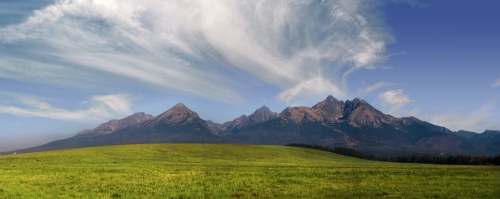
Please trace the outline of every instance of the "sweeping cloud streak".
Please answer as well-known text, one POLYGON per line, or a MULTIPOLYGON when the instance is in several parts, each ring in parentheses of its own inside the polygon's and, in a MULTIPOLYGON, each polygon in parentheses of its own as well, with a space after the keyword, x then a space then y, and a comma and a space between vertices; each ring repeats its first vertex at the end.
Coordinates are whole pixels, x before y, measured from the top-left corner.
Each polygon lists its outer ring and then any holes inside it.
POLYGON ((498 78, 492 85, 492 87, 499 87, 500 85, 500 78, 498 78))
POLYGON ((16 101, 15 105, 0 105, 0 113, 6 113, 14 115, 22 116, 39 117, 71 121, 87 121, 91 120, 96 121, 101 121, 106 118, 116 116, 123 116, 131 113, 130 107, 131 105, 131 100, 129 96, 121 94, 100 96, 94 96, 91 100, 80 103, 83 105, 89 107, 85 110, 76 110, 74 111, 57 108, 50 104, 30 96, 25 96, 13 94, 8 94, 16 101))
POLYGON ((364 83, 363 81, 363 86, 359 91, 360 96, 364 96, 370 93, 383 87, 385 87, 393 85, 392 83, 383 82, 379 82, 369 86, 365 87, 364 88, 364 83))
POLYGON ((405 93, 401 88, 397 90, 390 90, 380 93, 378 96, 379 103, 382 105, 382 109, 389 114, 399 117, 413 116, 428 122, 446 127, 453 131, 464 130, 478 132, 482 132, 486 129, 497 129, 500 118, 494 114, 495 106, 500 96, 495 97, 475 110, 468 113, 462 114, 453 111, 449 111, 445 113, 430 113, 425 111, 418 107, 411 109, 404 108, 406 105, 415 101, 411 99, 409 95, 405 93))
POLYGON ((346 79, 350 73, 360 69, 374 69, 384 59, 385 45, 390 38, 378 22, 377 15, 373 13, 374 3, 356 0, 321 1, 297 0, 244 0, 240 1, 224 0, 197 0, 175 1, 152 0, 148 1, 124 0, 59 0, 54 4, 33 12, 23 23, 10 25, 0 28, 0 77, 38 83, 75 86, 83 84, 100 84, 105 80, 110 84, 114 83, 107 76, 120 77, 173 90, 221 101, 242 100, 236 85, 254 82, 241 77, 249 74, 254 78, 281 89, 276 99, 288 103, 293 102, 298 96, 309 94, 332 94, 342 98, 348 94, 346 79))
POLYGON ((466 130, 480 133, 488 129, 498 129, 498 123, 500 122, 500 118, 498 118, 493 111, 499 98, 497 97, 490 100, 477 109, 465 114, 453 111, 449 111, 445 113, 430 113, 423 110, 419 108, 415 108, 410 110, 401 109, 393 109, 389 112, 392 114, 399 115, 404 115, 406 116, 411 115, 423 120, 427 121, 431 123, 440 125, 450 129, 454 131, 462 130, 466 130))

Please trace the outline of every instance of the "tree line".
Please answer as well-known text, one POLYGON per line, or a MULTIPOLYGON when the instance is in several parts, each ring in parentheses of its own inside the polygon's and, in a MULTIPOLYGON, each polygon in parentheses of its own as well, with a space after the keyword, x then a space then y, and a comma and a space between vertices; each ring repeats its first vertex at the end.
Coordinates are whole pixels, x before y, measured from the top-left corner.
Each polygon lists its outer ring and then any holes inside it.
POLYGON ((468 156, 460 155, 452 156, 454 155, 444 156, 435 156, 425 155, 421 156, 417 155, 409 156, 403 156, 385 157, 370 155, 366 155, 359 152, 353 149, 345 147, 337 147, 331 148, 328 146, 315 145, 307 144, 293 143, 285 145, 286 146, 299 147, 315 149, 335 153, 341 155, 364 159, 389 162, 412 163, 441 164, 458 165, 500 165, 500 155, 496 156, 468 156))

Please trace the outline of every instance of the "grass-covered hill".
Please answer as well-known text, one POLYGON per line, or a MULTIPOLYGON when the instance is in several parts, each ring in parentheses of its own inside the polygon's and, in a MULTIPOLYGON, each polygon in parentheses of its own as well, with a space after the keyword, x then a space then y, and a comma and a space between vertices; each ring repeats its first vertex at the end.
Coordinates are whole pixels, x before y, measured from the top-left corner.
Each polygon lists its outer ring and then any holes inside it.
POLYGON ((391 163, 362 160, 311 149, 280 146, 251 145, 195 144, 150 144, 146 145, 122 145, 0 156, 0 198, 379 198, 498 198, 500 194, 500 167, 488 166, 453 166, 391 163))

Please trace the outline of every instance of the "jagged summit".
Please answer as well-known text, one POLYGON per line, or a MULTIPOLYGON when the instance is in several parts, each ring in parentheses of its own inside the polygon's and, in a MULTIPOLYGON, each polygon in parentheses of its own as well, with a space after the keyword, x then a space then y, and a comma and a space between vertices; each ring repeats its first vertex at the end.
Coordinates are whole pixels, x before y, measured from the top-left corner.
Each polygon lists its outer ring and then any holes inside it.
POLYGON ((179 103, 165 112, 157 116, 155 119, 157 123, 160 122, 171 124, 179 124, 183 123, 188 122, 195 119, 200 119, 198 114, 195 112, 186 107, 183 103, 179 103))
POLYGON ((270 110, 267 106, 263 105, 263 106, 256 110, 256 112, 259 111, 270 111, 270 110))
POLYGON ((86 137, 90 137, 102 135, 109 134, 122 129, 139 124, 145 121, 152 120, 155 118, 152 115, 146 114, 143 112, 139 112, 119 120, 114 119, 102 124, 91 130, 85 130, 80 132, 75 136, 86 137))
POLYGON ((258 123, 267 121, 278 117, 278 114, 274 112, 273 112, 266 106, 262 106, 262 107, 258 109, 247 118, 247 125, 253 125, 258 123))
POLYGON ((372 127, 378 128, 382 127, 382 124, 387 124, 392 122, 395 118, 389 115, 383 113, 373 107, 365 101, 358 98, 356 98, 352 101, 347 100, 345 103, 345 107, 343 111, 343 115, 342 119, 347 120, 352 126, 359 127, 367 126, 372 127))
POLYGON ((253 115, 260 114, 266 114, 273 113, 271 114, 275 113, 271 111, 268 107, 264 105, 265 106, 263 106, 258 109, 253 113, 249 116, 249 117, 253 115))
POLYGON ((339 101, 331 95, 330 95, 325 99, 328 101, 339 101))
POLYGON ((235 119, 235 120, 239 120, 247 118, 248 117, 244 114, 242 115, 241 115, 236 118, 235 119))
POLYGON ((467 134, 468 138, 460 136, 463 132, 452 132, 445 128, 411 117, 397 118, 381 112, 365 101, 357 98, 343 102, 336 99, 332 96, 328 96, 312 107, 288 107, 279 114, 273 112, 266 106, 262 106, 249 115, 243 115, 231 121, 219 124, 201 119, 196 112, 192 111, 183 104, 179 103, 156 117, 142 113, 137 113, 120 120, 112 120, 99 126, 94 129, 81 132, 75 137, 24 150, 31 151, 50 150, 77 147, 117 144, 144 143, 173 143, 210 142, 260 144, 284 144, 295 143, 316 144, 326 146, 346 146, 366 153, 391 155, 402 154, 442 154, 500 154, 500 131, 487 131, 481 134, 471 133, 467 134))
POLYGON ((176 105, 171 108, 172 109, 189 109, 182 103, 177 103, 176 105))
POLYGON ((319 112, 314 109, 309 108, 304 106, 299 106, 301 107, 288 107, 282 111, 278 116, 286 121, 293 122, 298 124, 309 121, 320 121, 322 120, 322 116, 319 112))
POLYGON ((342 101, 339 101, 332 96, 330 95, 324 100, 318 103, 314 106, 311 108, 315 110, 326 119, 329 120, 333 121, 337 120, 343 116, 343 112, 345 105, 342 101))

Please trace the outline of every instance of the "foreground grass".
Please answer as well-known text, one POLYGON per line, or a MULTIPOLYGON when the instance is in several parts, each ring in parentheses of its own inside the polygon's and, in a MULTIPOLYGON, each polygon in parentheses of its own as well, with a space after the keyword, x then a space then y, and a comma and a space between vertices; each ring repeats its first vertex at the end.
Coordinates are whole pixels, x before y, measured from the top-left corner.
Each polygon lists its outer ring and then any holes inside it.
POLYGON ((486 166, 453 166, 391 163, 362 160, 311 149, 278 146, 195 144, 155 144, 151 145, 131 145, 100 147, 15 155, 0 156, 0 198, 244 198, 434 198, 500 198, 500 167, 486 166))

